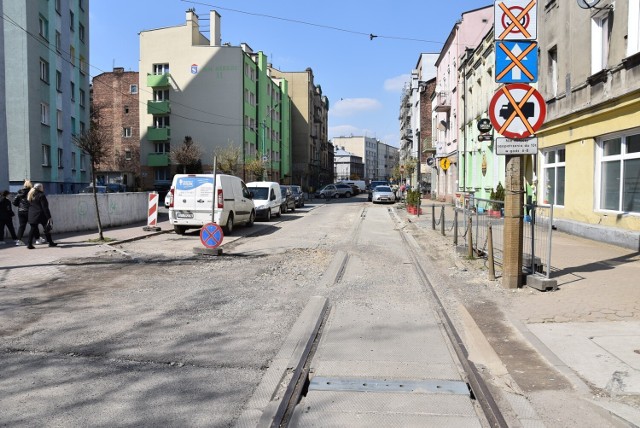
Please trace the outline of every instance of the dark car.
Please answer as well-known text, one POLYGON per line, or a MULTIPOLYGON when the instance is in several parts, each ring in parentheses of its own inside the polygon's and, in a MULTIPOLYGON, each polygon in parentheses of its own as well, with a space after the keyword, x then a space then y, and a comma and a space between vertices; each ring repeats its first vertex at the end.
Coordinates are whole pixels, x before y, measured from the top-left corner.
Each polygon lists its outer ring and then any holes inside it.
MULTIPOLYGON (((110 188, 106 186, 105 186, 100 185, 96 186, 96 193, 115 193, 110 188)), ((80 193, 93 193, 93 186, 88 186, 80 190, 80 193)))
POLYGON ((290 211, 294 212, 296 207, 295 200, 293 195, 290 189, 286 186, 280 186, 282 198, 281 211, 283 213, 290 211))
POLYGON ((291 192, 295 202, 295 207, 298 208, 303 207, 305 203, 305 198, 304 193, 302 190, 301 186, 295 185, 284 185, 286 186, 281 186, 281 188, 283 187, 288 188, 291 192))

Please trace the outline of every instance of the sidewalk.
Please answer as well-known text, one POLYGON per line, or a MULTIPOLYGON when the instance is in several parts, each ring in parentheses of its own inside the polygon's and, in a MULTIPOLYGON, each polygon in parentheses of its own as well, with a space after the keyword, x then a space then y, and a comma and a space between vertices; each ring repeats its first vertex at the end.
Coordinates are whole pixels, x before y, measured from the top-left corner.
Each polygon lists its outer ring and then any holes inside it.
MULTIPOLYGON (((597 404, 616 414, 636 426, 640 426, 640 306, 640 253, 625 248, 594 241, 553 230, 551 257, 551 279, 557 280, 558 290, 542 292, 526 286, 505 294, 507 307, 501 307, 525 339, 554 366, 569 379, 575 389, 601 397, 611 396, 611 400, 595 400, 597 404)), ((431 205, 445 205, 446 218, 454 218, 452 205, 429 200, 422 200, 423 214, 419 216, 408 214, 398 206, 398 210, 404 218, 430 234, 434 234, 453 243, 452 233, 443 238, 438 227, 432 229, 431 205)), ((436 207, 436 216, 440 216, 440 208, 436 207)), ((496 276, 500 276, 500 270, 496 268, 496 276)))

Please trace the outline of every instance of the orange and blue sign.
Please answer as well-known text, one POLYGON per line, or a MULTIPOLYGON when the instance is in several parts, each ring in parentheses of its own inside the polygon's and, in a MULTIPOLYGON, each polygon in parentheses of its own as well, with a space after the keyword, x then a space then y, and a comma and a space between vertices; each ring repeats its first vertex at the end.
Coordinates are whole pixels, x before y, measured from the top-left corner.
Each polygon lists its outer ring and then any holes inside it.
POLYGON ((224 236, 222 230, 218 224, 212 223, 207 223, 201 228, 200 235, 200 239, 202 243, 206 248, 213 249, 218 247, 222 242, 224 236))
POLYGON ((496 72, 495 81, 499 83, 533 83, 538 81, 538 46, 537 42, 525 41, 495 41, 496 50, 495 54, 496 62, 496 72))

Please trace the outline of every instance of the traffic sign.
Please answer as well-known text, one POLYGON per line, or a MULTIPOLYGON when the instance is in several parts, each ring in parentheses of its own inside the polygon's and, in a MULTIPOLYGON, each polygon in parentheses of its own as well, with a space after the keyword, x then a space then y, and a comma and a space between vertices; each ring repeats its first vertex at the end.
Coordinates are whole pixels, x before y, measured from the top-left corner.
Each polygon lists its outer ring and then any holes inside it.
POLYGON ((540 128, 544 121, 546 114, 546 104, 541 94, 534 88, 526 84, 514 83, 502 87, 495 93, 491 101, 489 109, 489 113, 492 124, 498 133, 508 138, 525 138, 533 135, 540 128))
POLYGON ((487 118, 481 118, 483 119, 479 119, 477 125, 477 129, 482 133, 486 133, 490 131, 491 131, 492 127, 490 120, 487 118))
POLYGON ((212 223, 207 223, 201 228, 200 235, 200 239, 203 245, 207 248, 213 249, 218 247, 222 242, 224 236, 222 230, 218 224, 212 223))
POLYGON ((538 81, 538 46, 537 42, 523 41, 497 41, 495 57, 496 59, 496 74, 495 81, 499 83, 533 83, 538 81))
POLYGON ((495 40, 535 40, 537 37, 537 19, 536 6, 537 0, 499 0, 494 3, 495 40))
POLYGON ((442 158, 440 161, 440 167, 445 171, 449 169, 451 162, 448 158, 442 158))
POLYGON ((501 138, 496 138, 496 155, 522 155, 531 154, 533 155, 537 154, 538 148, 538 139, 536 138, 519 139, 501 138))

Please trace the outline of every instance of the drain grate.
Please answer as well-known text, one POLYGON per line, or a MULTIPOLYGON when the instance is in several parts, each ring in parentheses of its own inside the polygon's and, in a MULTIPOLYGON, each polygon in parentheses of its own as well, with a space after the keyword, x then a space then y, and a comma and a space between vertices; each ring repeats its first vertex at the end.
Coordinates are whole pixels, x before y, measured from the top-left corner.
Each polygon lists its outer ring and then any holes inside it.
POLYGON ((416 393, 436 393, 466 395, 470 396, 470 391, 466 383, 459 381, 437 380, 408 381, 386 380, 374 379, 313 377, 309 385, 309 391, 346 391, 369 392, 393 392, 416 393))

